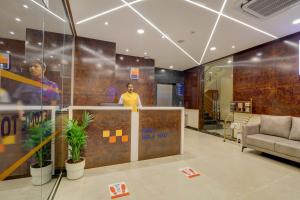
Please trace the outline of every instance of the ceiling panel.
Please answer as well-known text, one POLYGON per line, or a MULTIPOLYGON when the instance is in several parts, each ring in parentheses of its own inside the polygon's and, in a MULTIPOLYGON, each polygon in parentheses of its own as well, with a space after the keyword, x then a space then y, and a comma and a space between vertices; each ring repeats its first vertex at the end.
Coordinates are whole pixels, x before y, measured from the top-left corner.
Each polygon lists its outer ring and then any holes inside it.
POLYGON ((293 20, 300 18, 300 4, 287 10, 284 12, 265 20, 257 18, 246 13, 242 11, 241 6, 241 2, 244 0, 228 0, 228 2, 224 10, 224 14, 226 14, 230 16, 238 19, 251 25, 261 29, 278 37, 282 37, 296 32, 300 31, 300 26, 294 25, 292 24, 293 20))
POLYGON ((128 8, 125 8, 109 15, 98 18, 91 22, 80 24, 76 26, 77 32, 79 36, 108 41, 115 42, 117 46, 117 53, 143 57, 145 52, 147 52, 147 56, 154 58, 156 62, 156 66, 168 67, 172 65, 176 68, 183 66, 184 67, 190 67, 195 65, 192 61, 176 48, 166 39, 162 39, 160 34, 146 23, 128 8), (142 35, 137 34, 137 29, 141 29, 145 29, 145 33, 142 35), (108 26, 103 25, 105 21, 109 22, 108 26), (129 48, 129 52, 125 51, 129 48))
MULTIPOLYGON (((166 68, 172 65, 181 70, 196 66, 196 63, 178 49, 166 39, 162 39, 160 34, 145 22, 129 8, 123 8, 112 13, 76 26, 78 35, 103 40, 111 41, 117 44, 117 53, 139 56, 143 56, 146 51, 150 57, 155 59, 157 66, 166 68), (145 34, 141 36, 136 34, 138 27, 146 30, 145 34), (104 26, 105 21, 109 22, 109 26, 104 26), (129 52, 124 51, 128 48, 129 52)), ((136 9, 166 34, 171 38, 195 59, 199 62, 217 17, 217 14, 191 4, 183 0, 145 0, 132 6, 136 9), (185 41, 179 44, 179 40, 185 41)), ((208 49, 204 59, 203 63, 218 59, 224 56, 273 40, 273 38, 225 18, 222 16, 220 22, 209 46, 216 46, 217 50, 212 52, 208 49), (233 44, 237 47, 234 49, 230 48, 233 44)), ((292 20, 300 18, 299 11, 299 6, 288 10, 285 12, 272 18, 263 21, 243 13, 240 8, 242 0, 228 0, 225 8, 224 13, 263 30, 280 37, 300 31, 300 26, 291 25, 292 20)), ((122 5, 122 0, 70 0, 72 10, 75 22, 84 18, 113 8, 122 5)), ((222 0, 192 0, 217 11, 221 10, 222 0)), ((135 0, 129 0, 126 2, 131 2, 135 0)))
POLYGON ((253 47, 258 45, 272 40, 272 38, 251 29, 247 27, 239 25, 239 24, 230 20, 226 18, 221 18, 218 25, 215 33, 210 45, 204 58, 204 63, 206 63, 240 51, 253 47), (214 51, 210 51, 210 47, 214 47, 218 48, 214 51), (232 45, 236 46, 233 50, 232 45))
MULTIPOLYGON (((30 28, 39 30, 43 30, 43 25, 46 25, 44 30, 54 32, 72 34, 68 23, 62 22, 61 20, 50 14, 35 4, 31 1, 27 0, 20 0, 16 1, 6 0, 1 0, 1 4, 5 5, 5 9, 2 9, 0 16, 0 37, 4 38, 21 40, 25 40, 26 28, 30 28), (16 22, 15 18, 20 18, 21 20, 20 22, 16 22), (13 31, 16 35, 11 35, 9 31, 13 31), (25 3, 28 7, 27 9, 23 7, 25 3)), ((51 0, 50 3, 50 9, 62 18, 66 19, 63 6, 60 0, 51 0)), ((36 1, 41 4, 41 0, 36 1)))
MULTIPOLYGON (((133 6, 152 22, 190 54, 193 58, 199 61, 200 59, 211 31, 213 29, 213 25, 217 18, 217 15, 202 9, 196 7, 181 0, 149 0, 142 4, 137 5, 133 6), (178 40, 183 40, 183 43, 179 43, 178 40), (162 11, 168 11, 166 12, 160 12, 162 11)), ((196 64, 194 62, 194 67, 196 64)))

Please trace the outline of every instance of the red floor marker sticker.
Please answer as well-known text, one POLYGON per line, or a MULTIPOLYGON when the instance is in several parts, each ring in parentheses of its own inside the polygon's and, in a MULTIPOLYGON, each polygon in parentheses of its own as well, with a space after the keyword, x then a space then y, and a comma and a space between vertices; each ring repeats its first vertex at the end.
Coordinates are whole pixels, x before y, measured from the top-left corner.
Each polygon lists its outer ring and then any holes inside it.
POLYGON ((126 184, 123 182, 118 183, 112 184, 107 187, 109 187, 109 191, 110 193, 111 199, 114 199, 122 197, 127 196, 130 194, 128 191, 126 184))
POLYGON ((191 178, 198 176, 200 176, 200 174, 191 168, 189 167, 184 167, 186 168, 182 168, 178 170, 183 173, 186 177, 191 178))

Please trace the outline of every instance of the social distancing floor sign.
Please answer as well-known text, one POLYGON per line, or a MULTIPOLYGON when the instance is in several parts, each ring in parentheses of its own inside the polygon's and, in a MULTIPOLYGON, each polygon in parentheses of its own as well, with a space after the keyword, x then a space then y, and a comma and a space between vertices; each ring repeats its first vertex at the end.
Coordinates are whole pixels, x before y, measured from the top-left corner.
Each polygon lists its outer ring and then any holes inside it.
POLYGON ((111 199, 114 199, 130 195, 130 194, 126 185, 125 182, 122 182, 118 183, 111 184, 107 187, 109 187, 109 191, 110 193, 111 199))
POLYGON ((200 174, 191 168, 189 167, 185 167, 178 170, 180 171, 180 172, 184 174, 187 178, 193 178, 199 176, 200 176, 200 174))

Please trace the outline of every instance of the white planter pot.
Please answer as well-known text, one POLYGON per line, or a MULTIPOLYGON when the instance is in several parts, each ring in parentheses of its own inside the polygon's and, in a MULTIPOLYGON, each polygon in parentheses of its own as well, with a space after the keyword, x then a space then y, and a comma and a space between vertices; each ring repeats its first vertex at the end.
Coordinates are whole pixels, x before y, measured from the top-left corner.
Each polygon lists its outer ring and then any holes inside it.
POLYGON ((32 168, 34 167, 30 166, 30 173, 32 177, 31 181, 33 185, 42 185, 49 182, 51 180, 52 176, 52 167, 53 167, 52 163, 44 167, 40 168, 32 168))
POLYGON ((76 163, 68 163, 66 160, 65 164, 67 173, 67 178, 71 180, 79 179, 79 178, 83 177, 84 174, 85 160, 84 158, 83 161, 76 163))

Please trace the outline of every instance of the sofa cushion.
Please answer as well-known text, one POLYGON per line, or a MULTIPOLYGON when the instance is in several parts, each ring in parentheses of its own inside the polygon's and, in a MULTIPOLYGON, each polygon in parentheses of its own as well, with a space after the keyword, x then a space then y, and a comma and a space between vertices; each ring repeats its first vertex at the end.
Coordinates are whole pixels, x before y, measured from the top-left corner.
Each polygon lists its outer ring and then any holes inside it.
POLYGON ((253 135, 249 135, 246 137, 246 141, 248 145, 259 147, 268 150, 274 151, 275 149, 275 143, 276 141, 287 140, 279 137, 268 135, 259 134, 255 134, 253 135))
POLYGON ((284 154, 289 156, 296 157, 300 158, 300 141, 288 140, 284 140, 286 141, 279 141, 275 142, 275 152, 284 154))
POLYGON ((289 139, 293 140, 297 140, 300 141, 300 117, 292 117, 292 126, 290 135, 289 139))
POLYGON ((261 120, 260 133, 262 134, 266 134, 281 137, 285 138, 289 138, 291 126, 291 117, 289 116, 275 116, 265 115, 261 115, 261 120))

